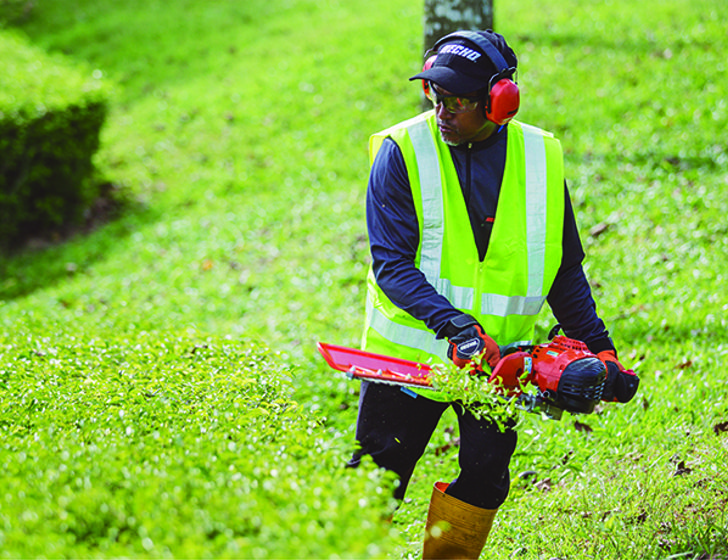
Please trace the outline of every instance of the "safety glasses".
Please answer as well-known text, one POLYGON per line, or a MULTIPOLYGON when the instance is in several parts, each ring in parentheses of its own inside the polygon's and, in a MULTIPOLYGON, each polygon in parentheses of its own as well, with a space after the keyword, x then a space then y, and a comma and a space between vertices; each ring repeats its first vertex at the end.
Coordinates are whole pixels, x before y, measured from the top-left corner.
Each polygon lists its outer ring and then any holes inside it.
POLYGON ((435 107, 441 102, 448 112, 456 114, 469 112, 475 110, 478 104, 479 100, 461 96, 451 95, 443 95, 437 91, 434 83, 429 82, 429 86, 426 90, 426 95, 432 102, 435 107))

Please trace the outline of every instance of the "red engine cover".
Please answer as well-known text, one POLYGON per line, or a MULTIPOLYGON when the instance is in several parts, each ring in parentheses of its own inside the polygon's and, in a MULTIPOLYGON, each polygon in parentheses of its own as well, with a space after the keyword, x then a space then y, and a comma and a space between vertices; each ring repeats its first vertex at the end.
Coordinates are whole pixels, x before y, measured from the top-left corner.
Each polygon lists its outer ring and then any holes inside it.
POLYGON ((536 346, 532 352, 533 360, 533 376, 532 381, 541 391, 550 390, 556 393, 561 375, 566 367, 572 362, 583 358, 595 356, 583 342, 563 336, 556 336, 551 342, 536 346))

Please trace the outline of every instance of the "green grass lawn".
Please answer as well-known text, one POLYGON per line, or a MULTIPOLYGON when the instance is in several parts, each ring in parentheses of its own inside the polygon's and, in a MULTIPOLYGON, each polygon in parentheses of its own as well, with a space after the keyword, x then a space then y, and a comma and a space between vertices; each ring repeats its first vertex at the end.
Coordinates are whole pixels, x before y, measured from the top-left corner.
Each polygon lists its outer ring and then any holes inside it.
MULTIPOLYGON (((417 113, 419 88, 406 80, 421 67, 422 6, 401 0, 358 3, 329 0, 126 2, 45 0, 19 28, 37 45, 88 64, 116 86, 96 165, 129 199, 120 218, 62 243, 38 243, 0 262, 0 557, 94 557, 405 558, 417 556, 432 483, 458 473, 455 416, 446 416, 412 480, 407 499, 388 525, 391 480, 368 464, 354 472, 343 467, 353 446, 358 385, 327 369, 314 348, 318 340, 356 347, 361 332, 368 253, 364 212, 368 135, 417 113)), ((534 416, 522 418, 510 497, 499 514, 483 559, 702 559, 728 557, 728 401, 727 256, 728 4, 706 0, 521 2, 495 5, 496 25, 519 55, 520 119, 552 131, 563 140, 567 176, 587 255, 586 267, 599 307, 626 364, 639 370, 641 391, 629 405, 604 405, 597 414, 547 423, 534 416)), ((543 338, 553 322, 545 312, 537 332, 543 338)))

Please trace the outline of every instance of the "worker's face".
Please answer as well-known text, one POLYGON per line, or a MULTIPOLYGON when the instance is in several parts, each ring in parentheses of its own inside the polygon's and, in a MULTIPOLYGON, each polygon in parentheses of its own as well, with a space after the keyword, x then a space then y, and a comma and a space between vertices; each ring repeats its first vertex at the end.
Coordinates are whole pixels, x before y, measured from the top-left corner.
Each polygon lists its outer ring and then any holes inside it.
MULTIPOLYGON (((445 143, 453 146, 485 140, 495 131, 497 125, 485 118, 481 99, 473 109, 466 112, 460 112, 454 113, 448 110, 443 102, 438 102, 435 106, 438 127, 442 138, 445 143)), ((433 84, 430 86, 439 96, 452 96, 452 93, 433 84)), ((476 99, 478 94, 474 92, 461 97, 476 99)))

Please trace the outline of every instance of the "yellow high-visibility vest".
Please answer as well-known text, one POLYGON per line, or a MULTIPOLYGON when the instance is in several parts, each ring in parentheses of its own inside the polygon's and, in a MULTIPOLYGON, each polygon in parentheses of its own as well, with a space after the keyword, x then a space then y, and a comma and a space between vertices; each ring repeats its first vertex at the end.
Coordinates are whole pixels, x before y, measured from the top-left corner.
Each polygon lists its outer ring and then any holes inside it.
MULTIPOLYGON (((466 206, 449 148, 442 140, 437 129, 434 111, 429 111, 370 137, 370 159, 372 163, 384 139, 390 136, 401 149, 407 169, 419 227, 419 244, 414 264, 423 273, 430 284, 456 308, 475 317, 487 333, 500 345, 532 340, 538 313, 542 308, 561 263, 564 213, 564 183, 563 158, 560 143, 549 133, 517 121, 508 123, 506 162, 492 233, 484 261, 480 261, 466 206)), ((439 339, 426 325, 395 305, 377 284, 371 266, 368 277, 366 322, 361 348, 369 351, 425 363, 447 362, 447 340, 439 339)))

